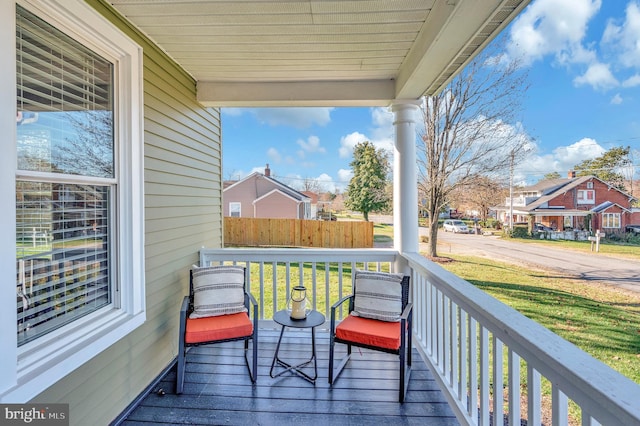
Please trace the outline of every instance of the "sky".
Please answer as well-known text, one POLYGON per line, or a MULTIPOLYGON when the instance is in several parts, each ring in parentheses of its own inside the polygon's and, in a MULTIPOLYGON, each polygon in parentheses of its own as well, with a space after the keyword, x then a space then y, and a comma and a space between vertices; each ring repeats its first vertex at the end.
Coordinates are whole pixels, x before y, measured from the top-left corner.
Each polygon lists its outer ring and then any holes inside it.
MULTIPOLYGON (((634 165, 640 166, 640 0, 534 0, 502 33, 508 55, 520 58, 527 70, 530 87, 523 102, 520 121, 511 125, 525 132, 531 142, 531 149, 525 161, 516 168, 513 181, 524 184, 534 184, 546 173, 557 172, 564 177, 572 167, 586 159, 592 159, 617 146, 632 147, 634 165)), ((269 164, 272 176, 299 190, 306 179, 317 180, 324 191, 344 191, 352 175, 350 165, 354 145, 365 140, 392 153, 394 134, 392 113, 386 108, 224 108, 222 112, 223 134, 223 179, 240 179, 255 171, 264 172, 265 165, 269 164)))

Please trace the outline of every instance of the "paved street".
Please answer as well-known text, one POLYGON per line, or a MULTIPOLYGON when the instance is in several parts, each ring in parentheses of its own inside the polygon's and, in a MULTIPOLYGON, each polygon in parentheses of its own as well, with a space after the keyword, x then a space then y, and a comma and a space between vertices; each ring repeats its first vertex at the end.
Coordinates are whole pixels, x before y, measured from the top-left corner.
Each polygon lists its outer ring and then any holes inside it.
MULTIPOLYGON (((601 246, 601 251, 585 253, 562 249, 557 249, 547 246, 504 240, 497 237, 468 234, 456 234, 448 233, 438 230, 438 254, 445 257, 448 253, 465 254, 488 257, 488 258, 558 272, 567 276, 597 282, 602 282, 630 290, 640 292, 640 262, 616 257, 606 253, 606 246, 601 246)), ((426 251, 426 244, 421 243, 420 252, 426 251)), ((421 236, 427 229, 420 228, 421 236)))

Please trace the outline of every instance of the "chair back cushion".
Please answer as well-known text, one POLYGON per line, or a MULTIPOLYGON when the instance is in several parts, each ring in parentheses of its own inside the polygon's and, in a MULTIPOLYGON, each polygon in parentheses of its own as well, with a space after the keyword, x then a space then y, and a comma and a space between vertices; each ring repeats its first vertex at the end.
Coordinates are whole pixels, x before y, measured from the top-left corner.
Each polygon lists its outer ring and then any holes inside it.
POLYGON ((245 312, 247 312, 244 302, 245 271, 243 267, 222 265, 223 266, 199 267, 193 267, 192 272, 193 300, 194 308, 189 318, 200 318, 245 312))
POLYGON ((402 286, 403 274, 362 271, 355 271, 354 308, 351 314, 356 316, 390 322, 398 322, 402 313, 402 286))

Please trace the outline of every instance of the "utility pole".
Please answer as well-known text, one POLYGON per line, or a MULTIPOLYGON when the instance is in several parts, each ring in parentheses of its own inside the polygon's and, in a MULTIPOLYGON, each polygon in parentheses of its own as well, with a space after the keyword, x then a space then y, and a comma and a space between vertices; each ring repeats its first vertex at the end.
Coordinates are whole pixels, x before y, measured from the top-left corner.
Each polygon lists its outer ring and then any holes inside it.
POLYGON ((513 188, 514 168, 514 164, 515 150, 512 148, 510 156, 510 169, 509 192, 509 229, 512 234, 513 231, 513 188))

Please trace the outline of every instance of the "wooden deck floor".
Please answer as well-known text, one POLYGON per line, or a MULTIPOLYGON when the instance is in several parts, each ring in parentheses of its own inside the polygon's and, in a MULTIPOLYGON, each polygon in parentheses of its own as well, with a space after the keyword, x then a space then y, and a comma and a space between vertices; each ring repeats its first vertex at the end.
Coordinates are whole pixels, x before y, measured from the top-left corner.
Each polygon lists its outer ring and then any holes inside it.
MULTIPOLYGON (((341 425, 455 425, 459 424, 430 372, 414 349, 413 366, 409 388, 404 405, 397 402, 398 371, 397 356, 355 348, 352 358, 339 379, 330 387, 327 380, 328 358, 328 332, 318 329, 316 336, 318 363, 318 378, 314 385, 297 376, 287 373, 274 379, 270 377, 269 372, 279 333, 275 328, 261 329, 259 337, 259 358, 257 383, 252 385, 245 366, 241 341, 193 348, 187 354, 186 376, 183 395, 175 395, 175 367, 124 421, 122 425, 164 425, 187 424, 216 425, 341 425)), ((279 356, 292 362, 308 359, 311 353, 310 330, 286 329, 279 356)), ((313 369, 307 366, 307 371, 313 375, 313 369)))

